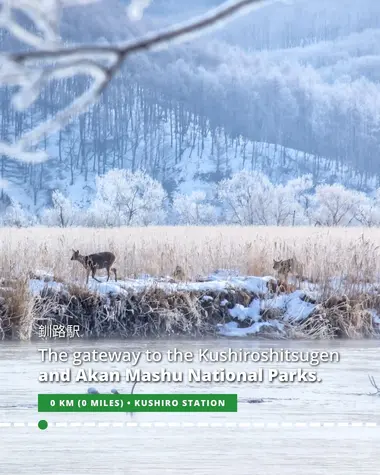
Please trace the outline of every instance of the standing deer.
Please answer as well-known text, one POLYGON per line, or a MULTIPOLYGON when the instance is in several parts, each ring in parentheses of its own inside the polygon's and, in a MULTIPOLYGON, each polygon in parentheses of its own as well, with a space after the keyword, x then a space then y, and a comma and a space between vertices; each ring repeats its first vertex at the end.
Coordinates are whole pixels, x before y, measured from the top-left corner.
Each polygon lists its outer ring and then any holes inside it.
POLYGON ((186 280, 186 275, 182 267, 178 265, 177 265, 172 275, 175 280, 179 280, 182 281, 186 280))
POLYGON ((110 277, 110 269, 114 272, 115 277, 115 281, 117 281, 117 277, 116 268, 111 268, 111 267, 115 260, 115 255, 110 252, 103 252, 92 254, 86 256, 80 255, 79 251, 73 250, 73 254, 71 258, 72 261, 78 261, 83 265, 87 272, 87 277, 86 282, 88 285, 89 277, 90 273, 92 273, 92 278, 98 282, 101 282, 95 276, 97 269, 107 269, 107 283, 110 277))
POLYGON ((273 260, 273 269, 276 270, 280 278, 283 277, 287 284, 289 274, 293 274, 297 279, 300 282, 303 276, 303 268, 301 263, 294 257, 289 259, 276 261, 277 260, 273 260))

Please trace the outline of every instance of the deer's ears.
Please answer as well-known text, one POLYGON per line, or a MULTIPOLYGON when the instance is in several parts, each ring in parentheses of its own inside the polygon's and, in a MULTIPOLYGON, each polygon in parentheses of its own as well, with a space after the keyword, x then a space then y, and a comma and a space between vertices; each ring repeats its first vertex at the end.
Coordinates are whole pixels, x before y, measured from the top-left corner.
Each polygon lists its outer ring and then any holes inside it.
POLYGON ((72 249, 73 253, 79 253, 79 251, 74 251, 76 250, 72 249))

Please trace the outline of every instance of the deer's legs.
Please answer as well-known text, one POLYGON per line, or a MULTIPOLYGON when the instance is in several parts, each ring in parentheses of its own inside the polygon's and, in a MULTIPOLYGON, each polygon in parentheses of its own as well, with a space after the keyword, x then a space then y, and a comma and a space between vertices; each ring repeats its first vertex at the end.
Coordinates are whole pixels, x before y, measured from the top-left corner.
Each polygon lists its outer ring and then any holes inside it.
POLYGON ((109 281, 110 275, 110 270, 111 269, 107 268, 107 283, 109 281))
POLYGON ((115 281, 117 281, 117 272, 116 268, 115 268, 110 269, 114 272, 115 277, 115 281))
POLYGON ((98 282, 100 283, 102 282, 95 277, 96 272, 96 268, 93 268, 92 271, 92 278, 98 282))

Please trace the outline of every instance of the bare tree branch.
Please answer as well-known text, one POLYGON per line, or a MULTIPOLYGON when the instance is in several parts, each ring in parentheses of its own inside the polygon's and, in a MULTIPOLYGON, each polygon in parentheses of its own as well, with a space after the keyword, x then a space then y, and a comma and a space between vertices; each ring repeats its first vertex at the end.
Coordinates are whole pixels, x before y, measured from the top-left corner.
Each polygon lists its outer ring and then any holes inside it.
POLYGON ((371 393, 371 395, 380 395, 380 388, 378 387, 376 382, 373 376, 369 375, 368 374, 369 380, 372 386, 376 389, 376 393, 371 393))
POLYGON ((203 15, 199 18, 182 25, 175 26, 174 28, 153 34, 139 40, 135 40, 117 45, 104 45, 76 46, 68 48, 35 51, 11 55, 10 58, 16 62, 24 62, 28 60, 39 59, 55 59, 59 57, 66 56, 79 55, 83 56, 112 53, 124 59, 130 54, 148 50, 158 50, 165 43, 175 40, 180 40, 185 41, 189 39, 189 35, 193 35, 211 27, 223 20, 230 20, 237 14, 241 14, 253 9, 258 4, 263 4, 280 3, 284 0, 239 0, 236 2, 225 2, 221 7, 213 9, 207 14, 203 15))
MULTIPOLYGON (((168 43, 187 41, 191 38, 214 26, 219 27, 237 15, 262 6, 286 0, 246 0, 230 1, 202 16, 189 22, 175 26, 170 29, 152 34, 144 38, 113 45, 81 45, 64 48, 57 46, 58 37, 54 28, 57 15, 57 7, 59 0, 46 0, 42 3, 50 3, 53 19, 49 19, 47 14, 41 7, 33 9, 33 2, 29 0, 7 0, 0 15, 1 26, 7 28, 19 38, 37 50, 3 56, 3 64, 0 64, 0 83, 7 84, 12 83, 21 86, 21 90, 13 100, 13 105, 19 110, 24 110, 36 100, 44 84, 51 79, 72 77, 77 74, 87 74, 93 79, 93 83, 87 91, 54 117, 39 125, 25 135, 14 145, 0 143, 0 153, 11 156, 25 162, 41 162, 48 158, 43 152, 30 150, 37 147, 44 136, 57 132, 71 122, 73 118, 88 110, 96 101, 120 68, 122 64, 129 55, 144 51, 157 51, 167 47, 168 43), (43 38, 27 32, 14 22, 11 10, 15 3, 31 18, 42 33, 43 38), (103 64, 106 59, 107 65, 103 64)), ((79 3, 87 3, 92 0, 79 0, 79 3)), ((66 0, 70 5, 75 2, 66 0)))

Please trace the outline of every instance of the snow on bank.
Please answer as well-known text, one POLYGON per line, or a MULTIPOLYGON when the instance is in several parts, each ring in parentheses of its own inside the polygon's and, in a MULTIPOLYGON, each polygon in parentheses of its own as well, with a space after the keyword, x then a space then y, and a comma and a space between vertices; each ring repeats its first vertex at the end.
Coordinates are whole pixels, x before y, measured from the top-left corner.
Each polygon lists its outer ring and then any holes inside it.
MULTIPOLYGON (((259 295, 264 295, 268 293, 267 281, 275 278, 271 277, 263 277, 249 276, 231 277, 225 276, 225 279, 220 279, 216 274, 210 276, 208 280, 197 282, 174 282, 169 279, 159 279, 149 276, 145 276, 135 279, 118 280, 117 282, 112 280, 106 281, 106 277, 97 277, 101 282, 91 279, 86 287, 96 293, 105 295, 114 294, 132 294, 153 288, 160 289, 168 293, 181 292, 213 292, 232 291, 236 289, 242 290, 259 295)), ((63 289, 65 285, 56 282, 51 278, 50 273, 39 271, 36 278, 30 279, 30 289, 33 294, 38 294, 45 288, 63 289)), ((83 282, 78 285, 85 285, 83 282)))
POLYGON ((305 295, 305 291, 297 290, 290 294, 282 294, 274 297, 274 298, 263 301, 262 306, 263 310, 278 309, 283 310, 283 319, 286 321, 302 321, 309 317, 314 310, 316 305, 305 301, 302 299, 305 295))
POLYGON ((45 282, 45 281, 38 279, 30 279, 29 282, 29 288, 30 292, 34 295, 40 295, 43 290, 47 288, 52 289, 59 292, 64 290, 64 288, 63 284, 52 281, 45 282))
MULTIPOLYGON (((204 308, 213 307, 220 319, 221 323, 216 324, 216 331, 220 336, 229 337, 247 337, 251 335, 268 334, 279 337, 286 336, 287 327, 293 323, 302 323, 312 315, 316 308, 319 295, 316 287, 314 291, 304 290, 297 290, 289 294, 278 294, 271 292, 268 287, 268 282, 275 279, 273 277, 241 276, 224 273, 215 273, 204 280, 193 282, 175 282, 169 278, 153 278, 149 276, 141 276, 135 279, 127 279, 116 282, 112 280, 106 282, 106 277, 99 277, 100 283, 91 278, 87 286, 82 282, 75 283, 95 293, 108 297, 120 295, 129 296, 152 290, 161 290, 167 294, 184 293, 192 293, 199 296, 199 301, 204 308)), ((29 281, 30 292, 34 295, 38 295, 45 289, 51 289, 57 292, 68 292, 68 284, 55 282, 50 273, 37 271, 29 281)), ((375 310, 370 309, 373 327, 380 332, 380 316, 375 310)))
POLYGON ((260 314, 261 304, 259 299, 254 299, 249 306, 250 307, 245 307, 241 304, 237 304, 234 308, 229 310, 231 317, 241 321, 249 320, 254 322, 258 322, 261 318, 260 314))
MULTIPOLYGON (((230 322, 217 325, 218 335, 230 337, 242 337, 268 331, 283 334, 284 324, 279 321, 301 320, 306 318, 314 311, 315 305, 302 301, 303 291, 297 291, 287 295, 275 295, 269 292, 267 283, 274 277, 239 276, 226 273, 215 273, 204 280, 197 282, 174 282, 169 279, 159 279, 148 276, 142 276, 136 279, 128 279, 116 282, 111 280, 107 282, 105 277, 98 277, 101 283, 91 279, 86 287, 95 293, 106 296, 115 295, 131 295, 151 289, 159 289, 169 294, 180 292, 197 292, 202 293, 201 302, 212 304, 215 298, 215 293, 226 292, 222 299, 217 301, 217 306, 226 307, 231 320, 230 322), (254 298, 248 306, 237 304, 229 300, 234 300, 234 294, 238 291, 244 291, 254 298), (272 311, 278 311, 268 318, 268 314, 272 311), (207 293, 214 293, 213 297, 207 293)), ((30 291, 34 295, 38 295, 45 289, 51 289, 60 292, 67 290, 67 284, 55 282, 49 272, 38 271, 29 282, 30 291)))
POLYGON ((233 321, 222 325, 218 325, 218 333, 224 336, 237 337, 242 337, 273 330, 281 334, 284 333, 284 324, 277 319, 270 319, 267 321, 261 321, 266 312, 272 310, 278 310, 278 314, 281 315, 281 319, 286 322, 304 320, 310 316, 317 305, 301 300, 305 293, 298 290, 290 294, 285 294, 273 296, 268 295, 263 299, 254 299, 248 307, 238 304, 228 311, 233 320, 243 321, 251 324, 245 328, 239 328, 237 321, 233 321))
POLYGON ((140 278, 114 282, 115 281, 103 282, 99 283, 93 280, 89 281, 88 288, 101 294, 120 294, 131 293, 131 294, 153 288, 160 289, 168 293, 181 292, 215 292, 230 291, 234 289, 244 290, 250 292, 260 295, 265 295, 268 291, 266 278, 262 278, 253 276, 241 277, 232 277, 228 279, 219 280, 213 275, 207 281, 197 282, 171 282, 167 280, 156 279, 149 276, 140 278))

